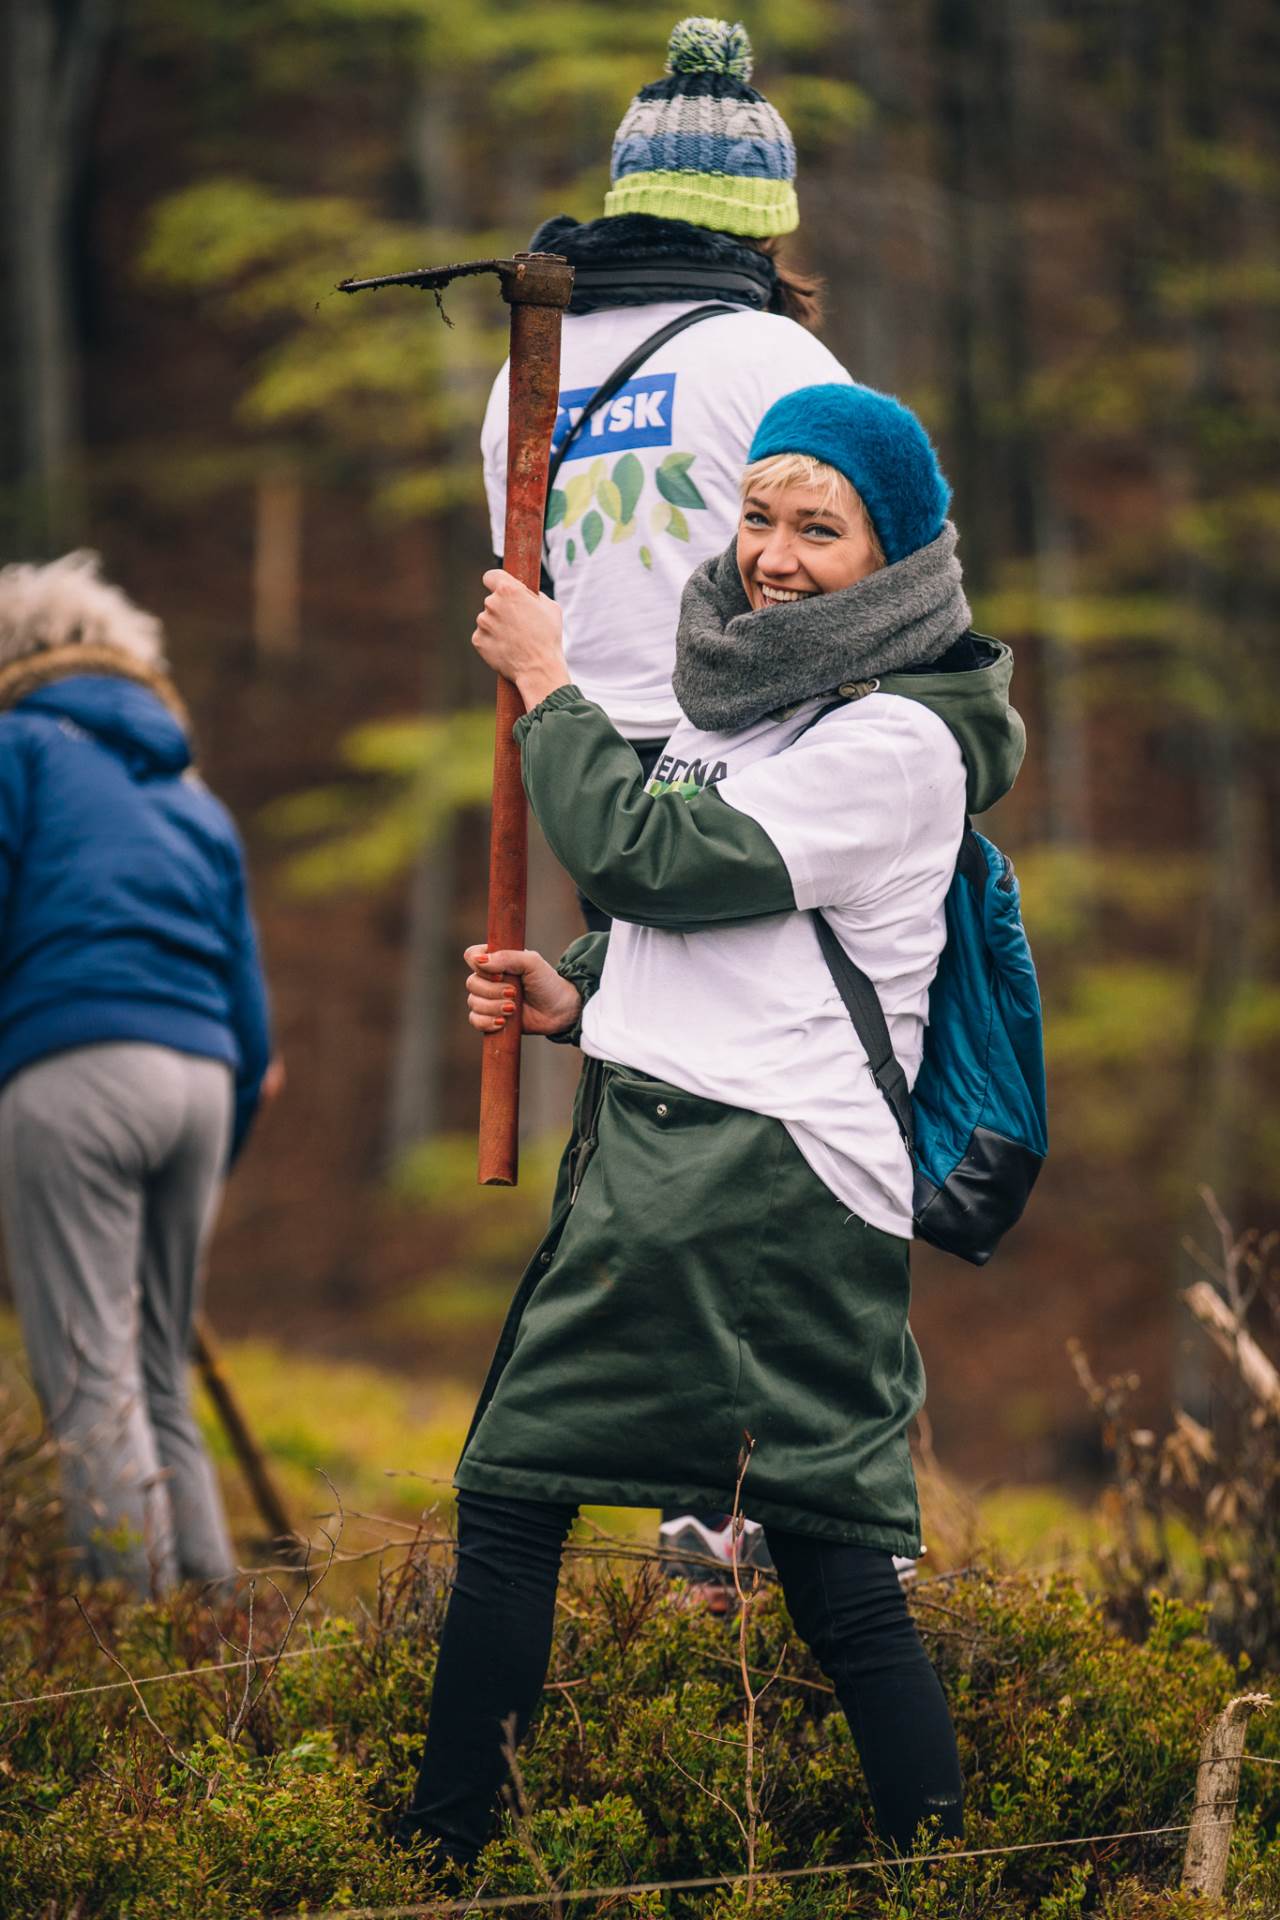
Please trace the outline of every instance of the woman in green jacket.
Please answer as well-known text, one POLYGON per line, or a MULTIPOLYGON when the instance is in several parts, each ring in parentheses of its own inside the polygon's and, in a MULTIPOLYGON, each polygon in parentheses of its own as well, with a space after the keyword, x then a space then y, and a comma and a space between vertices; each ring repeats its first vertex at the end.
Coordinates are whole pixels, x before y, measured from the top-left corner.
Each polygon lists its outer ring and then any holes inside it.
POLYGON ((907 1436, 925 1385, 908 1321, 912 1175, 906 1152, 819 950, 817 912, 875 984, 908 1081, 920 1067, 929 988, 945 936, 943 907, 966 818, 1006 792, 1023 754, 1023 727, 1008 703, 1009 650, 971 632, 943 476, 923 428, 899 402, 857 385, 802 388, 768 411, 750 448, 737 541, 692 576, 681 607, 675 686, 684 717, 646 786, 630 747, 567 679, 557 609, 496 570, 472 640, 485 661, 518 684, 528 710, 517 726, 528 796, 551 846, 580 888, 615 918, 613 931, 577 940, 555 968, 537 954, 467 950, 470 1024, 490 1032, 514 1011, 504 979, 522 978, 524 1032, 577 1040, 587 1058, 548 1229, 519 1286, 458 1468, 459 1550, 420 1777, 400 1835, 429 1834, 452 1860, 469 1862, 486 1840, 505 1773, 504 1726, 524 1731, 545 1679, 562 1545, 580 1504, 731 1508, 745 1445, 742 1509, 763 1525, 794 1623, 829 1675, 858 1745, 882 1836, 905 1852, 922 1820, 961 1833, 962 1789, 950 1716, 894 1573, 893 1556, 919 1553, 919 1514, 907 1436))

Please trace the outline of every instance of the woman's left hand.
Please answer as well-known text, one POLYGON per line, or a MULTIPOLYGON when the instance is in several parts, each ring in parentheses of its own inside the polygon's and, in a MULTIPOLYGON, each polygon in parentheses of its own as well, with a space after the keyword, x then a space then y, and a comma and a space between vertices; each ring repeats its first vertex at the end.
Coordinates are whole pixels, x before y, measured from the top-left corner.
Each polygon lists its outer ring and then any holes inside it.
POLYGON ((562 646, 562 611, 547 595, 535 595, 504 570, 494 568, 483 575, 483 583, 489 591, 472 636, 472 644, 490 667, 516 684, 528 710, 557 688, 570 683, 562 646))

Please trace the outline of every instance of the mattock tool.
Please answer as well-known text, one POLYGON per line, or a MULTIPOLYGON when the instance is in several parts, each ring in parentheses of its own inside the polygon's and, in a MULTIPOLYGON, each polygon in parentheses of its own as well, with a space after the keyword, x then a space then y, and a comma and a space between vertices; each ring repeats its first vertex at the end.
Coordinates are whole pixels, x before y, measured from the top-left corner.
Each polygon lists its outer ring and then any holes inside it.
MULTIPOLYGON (((551 441, 558 409, 561 315, 571 296, 574 269, 559 255, 526 253, 340 283, 339 290, 351 293, 390 286, 406 286, 438 293, 456 278, 495 272, 510 310, 510 372, 507 485, 503 566, 533 593, 538 593, 551 441)), ((524 708, 516 686, 499 676, 497 690, 487 938, 490 951, 524 949, 527 865, 527 810, 513 729, 524 708)), ((515 1186, 518 1166, 518 1115, 522 1001, 521 981, 508 976, 506 983, 515 1003, 515 1015, 483 1040, 478 1179, 481 1184, 515 1186)))

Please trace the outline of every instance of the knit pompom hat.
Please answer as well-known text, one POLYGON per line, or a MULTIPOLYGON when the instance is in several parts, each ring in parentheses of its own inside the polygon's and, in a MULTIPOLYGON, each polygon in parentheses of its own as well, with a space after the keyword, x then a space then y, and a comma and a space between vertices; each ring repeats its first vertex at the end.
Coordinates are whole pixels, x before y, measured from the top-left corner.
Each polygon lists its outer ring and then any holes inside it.
POLYGON ((636 213, 681 220, 710 229, 759 239, 792 231, 799 220, 794 184, 796 165, 794 145, 785 123, 764 97, 749 85, 753 57, 745 28, 712 17, 692 16, 677 23, 668 42, 667 77, 644 87, 634 98, 617 131, 612 151, 611 188, 603 204, 606 216, 636 213))
POLYGON ((932 542, 942 530, 952 492, 927 434, 917 417, 895 398, 861 385, 830 383, 800 388, 776 402, 764 415, 747 454, 748 465, 777 454, 803 453, 837 470, 849 480, 864 503, 889 565, 932 542))

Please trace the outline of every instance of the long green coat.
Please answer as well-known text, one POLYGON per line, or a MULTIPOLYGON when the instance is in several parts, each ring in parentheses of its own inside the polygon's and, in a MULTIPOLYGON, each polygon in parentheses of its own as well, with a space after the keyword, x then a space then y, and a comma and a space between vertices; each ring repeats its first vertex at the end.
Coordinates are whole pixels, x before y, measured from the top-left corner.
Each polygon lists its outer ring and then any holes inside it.
POLYGON ((574 1503, 729 1509, 745 1432, 756 1441, 741 1493, 748 1516, 804 1533, 916 1555, 920 1523, 906 1430, 924 1395, 923 1369, 908 1324, 909 1244, 861 1222, 811 1173, 781 1122, 694 1096, 624 1069, 588 1061, 547 1233, 527 1269, 509 1314, 456 1477, 461 1489, 574 1503))

